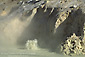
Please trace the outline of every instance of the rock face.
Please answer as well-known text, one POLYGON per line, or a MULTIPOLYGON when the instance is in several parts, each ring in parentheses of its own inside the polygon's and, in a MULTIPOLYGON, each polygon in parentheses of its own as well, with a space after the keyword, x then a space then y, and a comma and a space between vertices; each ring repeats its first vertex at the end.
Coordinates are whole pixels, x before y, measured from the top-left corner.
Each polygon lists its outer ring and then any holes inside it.
POLYGON ((85 47, 82 46, 84 46, 84 42, 83 42, 81 37, 75 35, 75 33, 70 37, 68 37, 66 41, 65 40, 65 44, 64 42, 61 47, 61 51, 66 55, 79 55, 83 54, 84 56, 85 52, 85 47))
MULTIPOLYGON (((79 44, 77 41, 75 45, 75 46, 82 45, 80 42, 84 40, 85 38, 83 38, 83 40, 79 39, 82 38, 84 36, 83 29, 83 25, 85 21, 85 1, 83 0, 0 0, 0 47, 2 44, 2 46, 4 45, 10 47, 13 45, 14 46, 16 45, 21 47, 23 46, 24 48, 27 40, 32 40, 37 39, 38 40, 38 44, 40 48, 50 49, 48 50, 53 51, 55 51, 58 46, 65 41, 70 42, 68 43, 72 43, 67 40, 79 41, 79 44), (76 33, 73 35, 71 34, 76 33), (68 39, 66 38, 69 37, 68 39), (77 40, 74 39, 76 38, 77 40)), ((71 46, 66 49, 63 50, 67 50, 69 51, 67 51, 67 55, 71 54, 71 52, 68 49, 69 49, 72 51, 71 49, 72 49, 73 46, 71 46)), ((75 53, 76 55, 76 52, 80 50, 81 49, 79 46, 79 50, 76 50, 75 53)), ((68 44, 64 43, 66 44, 62 44, 68 46, 69 46, 68 44)), ((59 48, 57 52, 60 51, 59 48)), ((75 44, 73 43, 71 44, 70 45, 71 45, 75 44)), ((64 53, 66 52, 62 50, 64 53)), ((77 54, 79 54, 83 52, 81 52, 77 54)), ((30 49, 29 46, 28 49, 30 49)), ((30 47, 32 48, 31 45, 30 47)), ((30 41, 32 42, 34 41, 30 41)))
POLYGON ((81 54, 85 55, 85 25, 84 23, 84 28, 83 29, 84 33, 84 37, 80 36, 76 36, 74 32, 72 36, 67 38, 67 40, 63 43, 61 45, 61 51, 66 55, 83 55, 81 54))

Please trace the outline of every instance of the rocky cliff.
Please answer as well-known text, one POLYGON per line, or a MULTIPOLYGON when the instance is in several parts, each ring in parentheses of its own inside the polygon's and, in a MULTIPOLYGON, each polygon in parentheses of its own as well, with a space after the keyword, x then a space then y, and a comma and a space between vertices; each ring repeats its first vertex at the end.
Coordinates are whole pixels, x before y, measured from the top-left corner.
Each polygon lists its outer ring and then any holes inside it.
POLYGON ((40 48, 49 49, 51 51, 56 51, 56 48, 58 53, 59 47, 60 44, 65 42, 67 38, 67 37, 71 37, 73 34, 74 32, 76 36, 80 36, 83 37, 84 35, 83 28, 85 21, 85 1, 83 0, 56 0, 58 1, 54 0, 0 0, 0 44, 3 48, 3 46, 10 47, 19 47, 21 48, 25 47, 25 44, 27 40, 31 40, 36 39, 38 40, 38 44, 40 48))

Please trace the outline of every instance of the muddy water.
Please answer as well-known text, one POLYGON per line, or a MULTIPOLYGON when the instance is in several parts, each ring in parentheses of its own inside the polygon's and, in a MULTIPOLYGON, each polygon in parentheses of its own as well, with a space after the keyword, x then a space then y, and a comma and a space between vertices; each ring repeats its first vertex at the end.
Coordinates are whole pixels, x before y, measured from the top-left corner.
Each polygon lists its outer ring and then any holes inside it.
MULTIPOLYGON (((68 56, 61 54, 53 52, 49 52, 48 50, 42 50, 44 49, 34 51, 32 50, 25 50, 27 49, 22 50, 14 48, 8 48, 10 49, 5 48, 4 50, 4 48, 0 48, 0 57, 76 57, 74 56, 68 56), (9 51, 8 52, 8 50, 9 50, 9 51)), ((76 56, 79 57, 84 57, 84 54, 83 56, 79 55, 81 56, 76 56)))

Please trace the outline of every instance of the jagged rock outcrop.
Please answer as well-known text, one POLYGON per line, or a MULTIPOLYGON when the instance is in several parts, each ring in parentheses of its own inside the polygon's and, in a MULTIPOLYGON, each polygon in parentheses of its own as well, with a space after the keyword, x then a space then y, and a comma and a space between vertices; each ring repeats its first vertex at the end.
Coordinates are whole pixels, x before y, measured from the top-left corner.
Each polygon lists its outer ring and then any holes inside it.
POLYGON ((83 47, 84 42, 83 44, 82 39, 80 36, 76 36, 74 33, 72 36, 67 38, 67 40, 63 43, 61 47, 61 51, 66 55, 78 55, 85 54, 85 47, 83 47))
POLYGON ((83 55, 81 54, 85 55, 85 25, 84 23, 84 28, 83 29, 84 33, 84 37, 80 36, 76 36, 74 32, 73 35, 71 37, 67 37, 67 40, 63 43, 61 45, 61 51, 66 55, 83 55))

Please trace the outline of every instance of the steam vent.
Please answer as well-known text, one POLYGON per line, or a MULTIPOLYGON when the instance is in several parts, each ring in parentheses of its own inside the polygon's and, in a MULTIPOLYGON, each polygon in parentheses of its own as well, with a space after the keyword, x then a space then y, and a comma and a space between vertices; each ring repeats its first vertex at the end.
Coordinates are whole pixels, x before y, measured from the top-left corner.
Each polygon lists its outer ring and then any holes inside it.
MULTIPOLYGON (((0 56, 2 53, 2 49, 4 50, 9 49, 7 50, 14 48, 15 50, 15 48, 20 50, 26 50, 26 52, 28 52, 33 51, 31 52, 37 51, 37 52, 41 50, 46 50, 51 53, 54 52, 52 53, 58 54, 62 54, 66 56, 77 56, 84 55, 85 57, 85 0, 0 0, 0 56)), ((27 57, 31 57, 31 54, 30 56, 27 57)), ((19 51, 21 52, 23 51, 19 51)), ((44 57, 46 57, 45 55, 44 57)), ((53 55, 52 57, 54 57, 53 55)))

